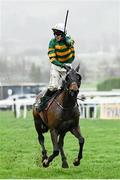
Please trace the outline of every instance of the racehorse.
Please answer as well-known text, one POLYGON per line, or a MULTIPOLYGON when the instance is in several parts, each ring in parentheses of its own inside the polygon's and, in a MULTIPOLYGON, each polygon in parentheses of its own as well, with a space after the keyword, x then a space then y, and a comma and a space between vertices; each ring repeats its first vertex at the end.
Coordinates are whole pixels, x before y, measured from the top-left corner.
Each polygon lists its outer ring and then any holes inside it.
POLYGON ((77 156, 74 160, 73 163, 76 167, 77 166, 79 165, 82 158, 83 147, 84 143, 84 139, 80 132, 79 117, 80 115, 78 106, 77 101, 77 97, 81 83, 81 75, 78 73, 79 69, 79 64, 75 69, 68 67, 66 67, 67 72, 66 75, 65 80, 63 80, 62 86, 60 90, 52 97, 47 106, 43 111, 39 112, 36 109, 34 105, 33 108, 33 114, 35 126, 36 130, 38 134, 38 139, 42 149, 42 163, 43 167, 48 167, 55 157, 59 155, 59 151, 61 155, 62 165, 63 168, 68 168, 69 166, 68 165, 66 156, 65 156, 63 147, 65 134, 69 131, 78 139, 79 143, 79 151, 77 156), (44 138, 43 133, 47 132, 49 129, 53 146, 53 153, 49 156, 47 156, 47 151, 44 144, 44 138))

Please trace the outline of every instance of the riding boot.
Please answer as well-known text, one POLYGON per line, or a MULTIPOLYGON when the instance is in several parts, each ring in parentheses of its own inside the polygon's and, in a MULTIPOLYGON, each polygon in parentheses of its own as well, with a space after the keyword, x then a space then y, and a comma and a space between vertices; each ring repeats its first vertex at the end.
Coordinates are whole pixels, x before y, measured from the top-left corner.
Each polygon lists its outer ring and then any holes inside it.
POLYGON ((54 90, 52 91, 48 89, 44 95, 41 99, 41 102, 40 102, 38 111, 40 112, 40 111, 44 110, 47 105, 48 101, 50 100, 53 95, 53 93, 54 95, 56 91, 57 93, 57 90, 54 90))

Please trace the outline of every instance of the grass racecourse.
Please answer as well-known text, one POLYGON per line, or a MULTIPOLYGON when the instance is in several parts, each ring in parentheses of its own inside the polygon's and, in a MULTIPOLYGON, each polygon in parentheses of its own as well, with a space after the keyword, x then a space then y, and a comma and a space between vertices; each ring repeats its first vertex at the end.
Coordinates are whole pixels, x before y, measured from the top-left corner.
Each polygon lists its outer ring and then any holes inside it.
MULTIPOLYGON (((25 119, 21 118, 19 119, 15 119, 12 112, 4 111, 0 113, 0 179, 7 178, 15 179, 20 178, 36 178, 40 179, 44 178, 55 179, 107 179, 120 179, 120 124, 120 120, 82 120, 80 121, 82 133, 85 138, 85 143, 83 155, 83 159, 81 161, 81 165, 75 168, 72 163, 78 152, 78 143, 76 139, 69 133, 66 135, 64 148, 66 153, 69 165, 69 169, 62 169, 60 156, 55 159, 48 168, 43 168, 41 164, 41 160, 40 147, 37 138, 37 134, 35 130, 31 111, 28 113, 28 117, 25 119)), ((52 151, 52 145, 50 140, 49 133, 45 134, 46 140, 46 145, 49 155, 52 151)))

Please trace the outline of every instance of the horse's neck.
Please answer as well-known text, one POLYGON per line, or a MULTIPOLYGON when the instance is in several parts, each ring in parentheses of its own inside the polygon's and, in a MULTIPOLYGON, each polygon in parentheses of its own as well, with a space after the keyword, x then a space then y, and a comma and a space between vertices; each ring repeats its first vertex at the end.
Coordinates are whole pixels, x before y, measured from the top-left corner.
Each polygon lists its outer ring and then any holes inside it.
POLYGON ((73 97, 72 98, 68 92, 64 92, 64 97, 63 106, 69 106, 70 107, 71 106, 72 107, 76 104, 77 100, 77 98, 73 97))
POLYGON ((75 105, 77 101, 77 98, 74 98, 70 96, 68 92, 62 91, 58 98, 59 103, 64 107, 71 107, 75 105))

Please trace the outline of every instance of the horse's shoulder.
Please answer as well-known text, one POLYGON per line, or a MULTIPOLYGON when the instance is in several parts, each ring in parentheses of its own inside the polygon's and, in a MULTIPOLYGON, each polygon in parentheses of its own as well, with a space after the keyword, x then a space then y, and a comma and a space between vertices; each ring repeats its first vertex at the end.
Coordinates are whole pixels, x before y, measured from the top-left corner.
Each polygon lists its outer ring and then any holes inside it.
POLYGON ((60 90, 58 90, 54 97, 54 99, 58 98, 64 94, 64 92, 61 88, 60 90))

